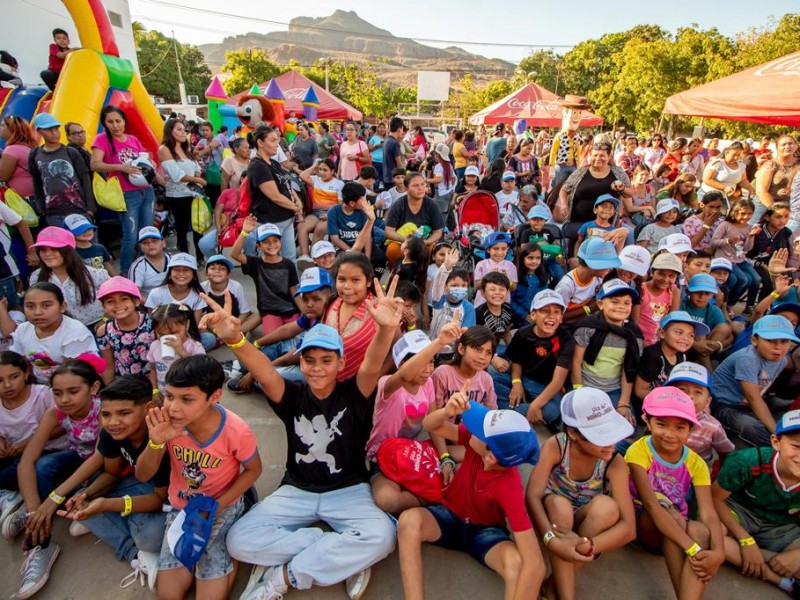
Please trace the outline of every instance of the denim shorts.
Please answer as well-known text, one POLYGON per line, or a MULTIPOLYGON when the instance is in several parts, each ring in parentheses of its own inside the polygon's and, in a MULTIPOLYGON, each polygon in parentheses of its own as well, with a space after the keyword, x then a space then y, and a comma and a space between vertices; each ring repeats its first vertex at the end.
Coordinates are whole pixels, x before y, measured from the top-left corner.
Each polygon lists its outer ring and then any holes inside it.
POLYGON ((484 526, 471 524, 464 521, 443 505, 433 505, 425 507, 436 520, 441 532, 440 538, 432 543, 445 548, 465 552, 488 568, 485 562, 485 557, 490 550, 499 543, 511 540, 509 534, 504 528, 493 526, 484 526))
POLYGON ((778 553, 782 552, 791 544, 800 539, 800 527, 795 523, 790 523, 778 525, 767 523, 730 497, 725 500, 728 508, 738 522, 756 541, 760 548, 778 553))
MULTIPOLYGON (((227 533, 233 524, 243 512, 243 502, 241 498, 234 503, 216 514, 213 525, 211 539, 204 554, 194 568, 194 577, 199 580, 211 580, 225 577, 233 571, 233 560, 227 550, 226 541, 227 533)), ((158 562, 158 569, 161 571, 186 568, 172 553, 169 547, 166 533, 164 537, 158 562)), ((173 509, 166 517, 165 532, 167 531, 178 514, 178 510, 173 509)))

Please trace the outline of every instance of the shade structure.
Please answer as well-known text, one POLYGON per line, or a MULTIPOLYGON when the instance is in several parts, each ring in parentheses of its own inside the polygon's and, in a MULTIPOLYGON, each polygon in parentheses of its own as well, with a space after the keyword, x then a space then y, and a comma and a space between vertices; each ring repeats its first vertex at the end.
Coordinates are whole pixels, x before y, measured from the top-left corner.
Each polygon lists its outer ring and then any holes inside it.
POLYGON ((798 127, 800 123, 800 52, 796 52, 726 77, 671 96, 666 100, 664 112, 668 114, 704 117, 798 127))
MULTIPOLYGON (((470 124, 475 125, 501 123, 509 124, 519 119, 525 119, 530 127, 560 127, 562 122, 562 108, 558 103, 560 97, 535 83, 529 83, 524 86, 472 116, 469 120, 470 124)), ((604 119, 586 111, 579 125, 588 127, 602 125, 604 119)))
MULTIPOLYGON (((283 106, 285 117, 289 116, 290 111, 294 111, 298 116, 302 114, 304 108, 302 102, 308 91, 308 87, 312 87, 319 101, 319 107, 317 111, 317 117, 322 120, 349 119, 363 119, 362 113, 356 109, 327 91, 296 71, 291 70, 274 78, 282 91, 286 101, 283 106)), ((259 87, 263 95, 271 80, 260 83, 259 87)), ((240 96, 246 92, 243 92, 232 97, 228 100, 228 104, 235 104, 240 96)))

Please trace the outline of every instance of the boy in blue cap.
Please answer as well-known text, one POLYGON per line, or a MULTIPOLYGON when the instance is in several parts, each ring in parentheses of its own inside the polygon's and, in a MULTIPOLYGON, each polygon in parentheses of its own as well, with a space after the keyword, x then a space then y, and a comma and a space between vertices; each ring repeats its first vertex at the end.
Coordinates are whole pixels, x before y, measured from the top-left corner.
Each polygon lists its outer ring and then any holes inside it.
MULTIPOLYGON (((249 299, 245 293, 243 285, 230 277, 234 265, 233 261, 221 254, 215 254, 208 258, 205 265, 206 281, 201 282, 201 287, 205 293, 218 302, 224 302, 224 293, 226 289, 230 292, 232 300, 232 314, 240 319, 242 323, 242 331, 246 333, 257 327, 261 320, 258 314, 254 313, 249 299)), ((204 312, 212 312, 207 307, 204 312)))
POLYGON ((533 464, 538 460, 539 449, 536 437, 525 417, 511 410, 490 410, 475 402, 467 402, 468 380, 460 391, 453 394, 444 407, 428 414, 423 423, 426 430, 463 446, 466 450, 463 463, 444 492, 442 504, 409 509, 401 513, 398 524, 398 538, 403 586, 406 598, 424 598, 424 578, 421 545, 426 542, 467 553, 487 567, 500 574, 504 581, 506 598, 538 597, 545 574, 545 566, 532 523, 525 507, 521 476, 515 466, 525 462, 533 464), (450 422, 457 415, 463 416, 459 426, 450 422), (506 528, 507 521, 514 536, 512 541, 506 528))
MULTIPOLYGON (((576 254, 581 244, 585 239, 593 237, 601 237, 605 233, 614 231, 618 229, 614 223, 620 203, 618 199, 609 194, 603 194, 596 199, 593 210, 595 216, 595 220, 584 223, 577 232, 577 237, 574 250, 576 254)), ((624 244, 622 244, 617 248, 617 252, 621 250, 624 244)))
POLYGON ((488 254, 487 258, 478 262, 474 270, 474 285, 477 291, 473 305, 476 309, 486 301, 482 291, 481 279, 488 273, 493 271, 503 273, 508 277, 510 284, 509 290, 513 290, 516 286, 518 281, 518 275, 516 267, 512 261, 506 259, 512 241, 510 235, 504 232, 493 232, 487 236, 484 242, 484 248, 488 254))
POLYGON ((764 398, 764 394, 784 368, 796 368, 795 362, 789 352, 791 342, 798 344, 800 340, 794 333, 794 328, 788 319, 777 315, 767 315, 758 320, 754 326, 750 346, 733 353, 720 364, 714 373, 715 384, 712 412, 729 432, 752 446, 769 446, 770 436, 775 430, 776 422, 772 413, 788 406, 780 406, 773 397, 764 398))
POLYGON ((759 447, 743 449, 730 454, 721 469, 717 480, 712 486, 712 495, 721 521, 728 533, 724 541, 726 560, 742 569, 742 574, 769 581, 795 597, 800 593, 800 585, 796 580, 800 575, 800 529, 796 515, 800 505, 800 411, 794 410, 783 415, 769 439, 769 443, 759 447))
POLYGON ((79 214, 71 214, 64 217, 63 226, 72 233, 76 241, 76 250, 83 261, 85 265, 98 269, 105 269, 111 277, 117 275, 112 263, 113 258, 105 246, 94 241, 97 228, 86 216, 79 214))
POLYGON ((555 281, 559 281, 565 274, 563 250, 551 233, 544 228, 545 224, 552 219, 552 214, 549 208, 544 204, 537 204, 530 209, 527 215, 530 232, 527 243, 535 243, 541 246, 544 254, 544 265, 547 272, 555 281))
POLYGON ((336 329, 320 323, 307 332, 298 351, 305 382, 288 381, 279 375, 269 358, 247 342, 235 317, 230 316, 228 293, 224 308, 208 297, 207 301, 215 313, 204 317, 203 324, 214 329, 259 382, 271 407, 285 425, 288 447, 283 485, 253 508, 232 527, 227 539, 228 550, 235 559, 256 565, 242 598, 281 598, 290 588, 309 589, 315 584, 326 586, 345 580, 349 598, 361 598, 369 580, 371 566, 388 555, 394 547, 396 532, 389 517, 373 503, 364 449, 372 426, 372 397, 376 389, 381 370, 402 317, 403 303, 394 297, 395 279, 385 295, 376 280, 377 305, 365 304, 378 329, 355 376, 338 382, 337 377, 345 362, 343 343, 336 329), (334 532, 324 532, 313 524, 324 520, 334 532))
POLYGON ((596 310, 595 294, 606 274, 612 269, 619 267, 621 263, 615 247, 612 243, 599 238, 590 238, 583 242, 578 250, 577 256, 579 265, 566 274, 556 285, 555 291, 561 295, 567 307, 563 320, 567 323, 576 321, 596 310))
POLYGON ((720 308, 710 303, 717 293, 718 289, 716 281, 710 274, 699 273, 692 276, 687 285, 687 296, 681 301, 680 310, 686 312, 694 319, 703 323, 709 328, 710 332, 707 336, 696 337, 693 346, 697 361, 709 370, 712 370, 711 359, 713 355, 720 353, 733 342, 733 330, 726 320, 720 308))

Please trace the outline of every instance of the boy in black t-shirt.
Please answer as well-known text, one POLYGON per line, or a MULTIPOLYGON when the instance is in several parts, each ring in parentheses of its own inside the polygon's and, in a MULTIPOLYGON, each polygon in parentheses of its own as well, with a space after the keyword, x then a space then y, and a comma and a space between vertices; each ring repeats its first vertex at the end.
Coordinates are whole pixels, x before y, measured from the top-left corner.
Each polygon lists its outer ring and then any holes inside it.
POLYGON ((542 290, 534 296, 530 311, 533 323, 524 326, 516 331, 501 360, 505 360, 507 365, 503 371, 497 370, 492 373, 499 408, 511 408, 526 416, 531 423, 553 424, 559 420, 561 394, 572 362, 568 348, 571 339, 561 326, 566 306, 561 295, 551 290, 542 290))
POLYGON ((233 558, 255 564, 244 597, 255 597, 259 592, 269 598, 281 597, 289 588, 308 589, 314 584, 326 586, 345 580, 350 598, 360 598, 369 580, 371 566, 389 554, 394 546, 396 532, 388 516, 375 505, 370 488, 365 456, 365 445, 371 429, 374 394, 382 366, 402 317, 403 303, 393 295, 397 284, 396 277, 385 296, 376 280, 378 303, 365 305, 378 327, 356 376, 337 383, 337 374, 344 367, 343 342, 336 329, 323 324, 316 325, 307 332, 298 351, 301 357, 300 368, 307 383, 289 381, 281 377, 266 356, 246 342, 237 320, 210 298, 203 296, 215 312, 204 317, 204 325, 213 328, 260 383, 270 404, 285 425, 288 445, 286 472, 280 487, 232 526, 227 538, 228 551, 233 558), (312 524, 325 521, 334 531, 328 534, 312 524))
POLYGON ((634 395, 641 400, 653 389, 665 385, 674 366, 687 360, 686 353, 691 349, 696 337, 707 336, 710 330, 707 325, 694 319, 684 311, 673 311, 664 316, 660 322, 657 333, 659 341, 643 350, 639 363, 639 371, 635 381, 634 395))
POLYGON ((149 408, 153 407, 151 382, 145 377, 140 375, 128 375, 115 380, 100 392, 101 404, 100 413, 101 429, 96 452, 103 456, 103 472, 87 487, 69 499, 58 514, 73 521, 69 531, 73 536, 91 532, 113 548, 117 559, 129 562, 134 570, 126 579, 142 576, 147 578, 150 589, 154 589, 157 561, 165 529, 165 514, 161 509, 167 494, 170 469, 169 457, 165 454, 156 473, 150 481, 140 482, 134 477, 135 462, 150 442, 145 417, 149 408))

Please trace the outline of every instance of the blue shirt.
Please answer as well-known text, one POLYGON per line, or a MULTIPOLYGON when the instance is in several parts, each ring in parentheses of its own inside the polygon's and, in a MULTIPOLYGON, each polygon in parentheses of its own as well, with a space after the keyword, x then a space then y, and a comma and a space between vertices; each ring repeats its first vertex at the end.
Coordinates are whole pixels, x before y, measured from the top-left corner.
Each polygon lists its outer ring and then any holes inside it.
POLYGON ((741 386, 742 381, 756 384, 763 394, 785 367, 787 358, 783 358, 778 361, 768 361, 762 358, 753 346, 749 346, 732 354, 721 363, 714 372, 713 406, 726 405, 742 405, 744 398, 744 392, 741 386))
POLYGON ((598 229, 604 231, 613 231, 617 229, 613 225, 605 226, 601 226, 596 223, 596 221, 590 221, 583 224, 580 228, 577 235, 584 238, 588 237, 588 229, 598 229))
POLYGON ((471 327, 476 325, 476 315, 474 306, 470 301, 464 300, 459 303, 452 303, 447 298, 446 292, 440 299, 433 302, 432 309, 442 309, 446 311, 448 323, 452 318, 452 316, 460 307, 463 312, 463 319, 461 323, 461 327, 471 327))
POLYGON ((329 209, 327 216, 327 232, 329 236, 338 236, 340 240, 349 246, 353 246, 360 232, 368 222, 366 215, 362 210, 355 210, 352 215, 344 214, 341 203, 329 209))
POLYGON ((384 139, 378 135, 374 135, 369 139, 368 144, 372 145, 377 147, 371 152, 371 157, 373 162, 383 163, 383 145, 384 139))
POLYGON ((726 322, 723 314, 720 308, 709 303, 705 308, 697 308, 691 304, 689 298, 683 298, 680 306, 680 310, 685 311, 694 319, 707 325, 712 331, 717 326, 726 322))

